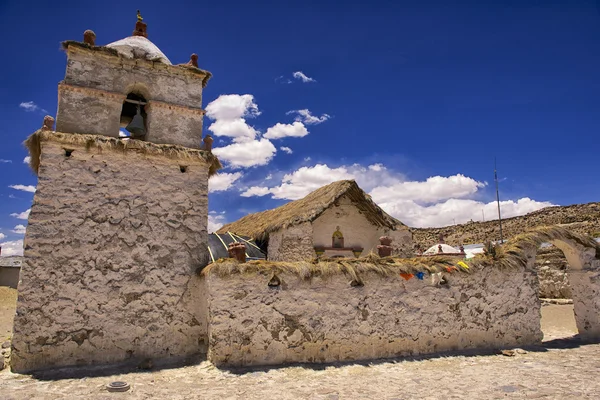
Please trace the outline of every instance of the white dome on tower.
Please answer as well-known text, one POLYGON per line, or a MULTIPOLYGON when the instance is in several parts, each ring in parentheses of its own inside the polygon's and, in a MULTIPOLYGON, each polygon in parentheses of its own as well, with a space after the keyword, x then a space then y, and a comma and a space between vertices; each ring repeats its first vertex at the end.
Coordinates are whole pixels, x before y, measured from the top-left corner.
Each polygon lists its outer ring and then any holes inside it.
POLYGON ((173 65, 170 61, 158 47, 144 36, 132 36, 125 38, 106 45, 106 47, 111 48, 115 50, 124 57, 132 59, 142 59, 152 61, 161 62, 168 65, 173 65))

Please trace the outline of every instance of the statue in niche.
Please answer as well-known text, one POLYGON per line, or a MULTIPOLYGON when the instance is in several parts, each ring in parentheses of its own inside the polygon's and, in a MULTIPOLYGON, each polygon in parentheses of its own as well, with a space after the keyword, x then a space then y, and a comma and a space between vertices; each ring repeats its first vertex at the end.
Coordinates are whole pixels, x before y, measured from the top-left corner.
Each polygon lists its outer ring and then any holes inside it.
POLYGON ((335 248, 343 248, 344 246, 344 238, 339 226, 337 226, 335 231, 332 236, 332 247, 335 248))

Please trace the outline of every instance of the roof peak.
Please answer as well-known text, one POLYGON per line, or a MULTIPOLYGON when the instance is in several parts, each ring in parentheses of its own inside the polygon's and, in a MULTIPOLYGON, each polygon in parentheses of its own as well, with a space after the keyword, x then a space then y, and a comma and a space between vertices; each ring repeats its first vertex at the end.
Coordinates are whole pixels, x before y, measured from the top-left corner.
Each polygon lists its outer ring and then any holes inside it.
POLYGON ((355 206, 362 212, 369 221, 375 225, 389 228, 394 230, 399 226, 404 226, 401 222, 390 216, 376 204, 372 200, 370 196, 362 190, 354 180, 340 180, 321 187, 317 189, 300 199, 289 202, 277 208, 247 215, 235 222, 223 226, 217 233, 223 233, 229 231, 257 239, 266 237, 272 231, 306 222, 312 222, 341 197, 347 195, 355 206))

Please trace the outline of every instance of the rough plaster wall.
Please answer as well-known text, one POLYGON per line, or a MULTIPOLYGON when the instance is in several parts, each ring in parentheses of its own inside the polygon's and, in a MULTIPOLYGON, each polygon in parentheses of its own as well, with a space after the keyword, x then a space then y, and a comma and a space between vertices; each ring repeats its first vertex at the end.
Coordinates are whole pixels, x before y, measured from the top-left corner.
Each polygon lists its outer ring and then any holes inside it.
POLYGON ((268 254, 268 259, 275 261, 300 261, 310 259, 314 259, 316 256, 312 240, 313 226, 308 222, 286 228, 273 232, 269 235, 268 254))
POLYGON ((205 317, 199 304, 202 297, 200 278, 193 273, 207 256, 207 166, 201 159, 190 164, 186 173, 181 173, 177 160, 140 155, 133 151, 121 152, 89 150, 78 146, 68 159, 61 145, 43 141, 38 184, 29 219, 12 345, 12 369, 17 372, 61 366, 135 361, 148 357, 161 361, 173 360, 198 353, 206 336, 206 325, 201 322, 205 317))
POLYGON ((313 278, 311 282, 302 281, 294 275, 280 275, 283 284, 278 288, 267 287, 270 276, 252 275, 238 275, 222 278, 212 275, 208 276, 209 332, 209 360, 219 366, 267 365, 298 362, 316 363, 352 360, 363 360, 438 352, 463 349, 511 347, 539 343, 543 336, 540 327, 540 306, 537 294, 537 280, 533 272, 523 270, 502 272, 493 267, 470 274, 444 274, 450 283, 442 286, 433 286, 428 278, 422 281, 415 278, 407 281, 399 277, 382 278, 375 275, 364 276, 364 287, 350 287, 348 276, 338 276, 327 279, 313 278))
POLYGON ((378 238, 387 233, 394 238, 393 246, 397 254, 404 254, 403 248, 412 248, 412 236, 408 230, 396 231, 389 231, 383 228, 377 227, 370 222, 352 203, 348 198, 344 196, 338 200, 338 206, 332 206, 323 212, 318 218, 313 221, 313 238, 314 244, 328 247, 332 245, 332 236, 338 225, 343 234, 345 247, 363 247, 363 256, 367 254, 371 251, 377 253, 377 247, 380 243, 378 238))
POLYGON ((101 96, 98 94, 93 97, 86 92, 76 91, 68 90, 59 90, 59 99, 56 123, 56 130, 60 132, 90 134, 98 134, 115 137, 119 137, 120 119, 123 101, 115 96, 101 96))
POLYGON ((69 48, 67 67, 64 83, 79 86, 126 94, 128 89, 134 84, 142 85, 149 91, 150 99, 185 106, 201 108, 202 103, 202 81, 201 76, 173 66, 167 66, 161 63, 152 63, 142 60, 130 60, 103 55, 76 48, 69 48), (174 73, 175 70, 182 73, 174 73))
POLYGON ((189 110, 178 108, 172 108, 164 105, 160 107, 156 107, 150 101, 150 105, 147 109, 148 115, 148 123, 147 121, 148 132, 146 140, 153 143, 172 143, 177 144, 191 148, 199 148, 202 141, 203 114, 191 112, 189 110))

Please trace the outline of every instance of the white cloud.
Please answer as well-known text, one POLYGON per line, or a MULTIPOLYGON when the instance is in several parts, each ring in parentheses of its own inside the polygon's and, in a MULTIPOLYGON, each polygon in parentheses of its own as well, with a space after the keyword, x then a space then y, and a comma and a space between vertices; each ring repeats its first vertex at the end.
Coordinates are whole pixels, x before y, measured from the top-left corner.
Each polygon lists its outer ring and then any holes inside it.
POLYGON ((6 235, 0 232, 0 240, 2 240, 6 238, 6 235))
MULTIPOLYGON (((400 200, 384 203, 378 203, 383 209, 409 226, 420 227, 437 227, 465 223, 471 220, 482 221, 482 209, 486 217, 486 220, 497 219, 497 203, 493 201, 486 203, 468 199, 449 199, 443 202, 427 206, 420 205, 413 200, 400 200)), ((507 218, 522 215, 546 207, 554 205, 549 202, 541 202, 522 197, 516 201, 511 200, 501 201, 502 218, 507 218)))
POLYGON ((209 118, 217 120, 222 119, 226 119, 230 120, 245 117, 255 117, 261 114, 256 103, 255 104, 253 95, 247 94, 243 95, 233 94, 229 95, 221 95, 215 100, 210 103, 206 106, 206 114, 209 118))
POLYGON ((288 154, 293 154, 293 150, 290 148, 285 146, 281 146, 280 149, 282 151, 288 154))
POLYGON ((304 161, 307 162, 311 160, 311 158, 312 157, 308 156, 304 158, 304 161))
POLYGON ((213 233, 223 226, 225 222, 225 218, 224 213, 222 213, 218 214, 213 212, 214 213, 209 213, 208 218, 208 222, 207 229, 208 233, 213 233))
POLYGON ((0 159, 0 163, 12 163, 12 160, 0 159))
MULTIPOLYGON (((390 186, 377 187, 372 190, 371 194, 376 202, 384 203, 393 200, 411 200, 430 203, 452 198, 462 198, 474 194, 481 188, 485 187, 486 183, 477 181, 473 179, 460 174, 447 177, 436 176, 428 178, 426 181, 418 181, 400 182, 394 185, 390 186)), ((375 164, 380 168, 381 164, 375 164)))
POLYGON ((222 147, 213 149, 212 151, 220 160, 224 161, 233 167, 250 167, 264 165, 268 164, 277 151, 274 145, 268 139, 260 139, 258 140, 254 140, 235 143, 222 147))
POLYGON ((23 255, 23 240, 18 240, 14 241, 9 241, 0 243, 0 247, 2 247, 2 255, 4 256, 8 256, 23 255))
POLYGON ((27 220, 29 216, 31 209, 27 209, 26 211, 19 213, 11 213, 10 216, 20 219, 27 220))
POLYGON ((27 185, 17 184, 15 185, 9 185, 9 187, 14 189, 33 193, 36 191, 36 187, 31 185, 27 185))
POLYGON ((307 83, 316 82, 316 80, 307 76, 301 71, 297 71, 293 73, 293 77, 300 80, 304 83, 307 83))
POLYGON ((297 114, 295 118, 296 121, 302 122, 307 125, 319 124, 324 122, 331 118, 331 116, 327 114, 323 114, 319 117, 311 114, 311 112, 307 109, 303 109, 299 110, 292 110, 287 112, 286 115, 293 114, 297 114))
POLYGON ((222 95, 207 105, 206 110, 206 115, 211 119, 216 121, 207 128, 217 136, 231 137, 236 142, 249 141, 255 139, 258 133, 256 129, 246 123, 246 118, 252 118, 261 115, 253 96, 249 94, 242 95, 234 94, 222 95))
POLYGON ((254 186, 248 189, 242 193, 241 194, 242 197, 252 197, 256 196, 257 197, 261 197, 271 193, 270 189, 266 187, 262 187, 254 186))
POLYGON ((226 173, 222 172, 224 173, 219 173, 212 176, 209 180, 209 192, 225 191, 229 189, 237 180, 244 175, 240 172, 230 173, 226 173))
POLYGON ((217 136, 224 136, 233 138, 234 141, 245 141, 254 139, 258 133, 256 129, 246 123, 242 117, 237 119, 227 120, 218 120, 211 124, 208 129, 217 136))
POLYGON ((28 164, 30 163, 31 159, 31 157, 30 156, 26 156, 23 160, 23 163, 28 164))
POLYGON ((271 193, 275 199, 285 199, 294 200, 299 199, 311 192, 327 184, 340 180, 355 179, 361 188, 367 191, 377 186, 384 185, 392 185, 401 181, 404 177, 401 174, 389 172, 382 164, 375 164, 374 166, 364 167, 358 164, 346 166, 341 166, 337 168, 332 168, 325 164, 318 164, 311 167, 302 167, 292 173, 284 175, 282 179, 281 185, 269 188, 256 186, 243 193, 244 197, 250 197, 254 195, 261 196, 271 193))
POLYGON ((27 112, 33 112, 40 111, 43 113, 47 113, 46 109, 41 108, 36 104, 32 101, 27 101, 29 102, 23 102, 19 104, 19 107, 23 109, 27 112))
POLYGON ((270 139, 278 139, 286 137, 303 137, 309 134, 308 130, 306 128, 302 122, 295 121, 291 124, 285 124, 279 123, 267 129, 266 133, 264 135, 265 138, 270 139))
POLYGON ((26 230, 26 228, 24 225, 20 224, 18 225, 16 225, 12 231, 13 233, 20 234, 25 234, 26 230))

